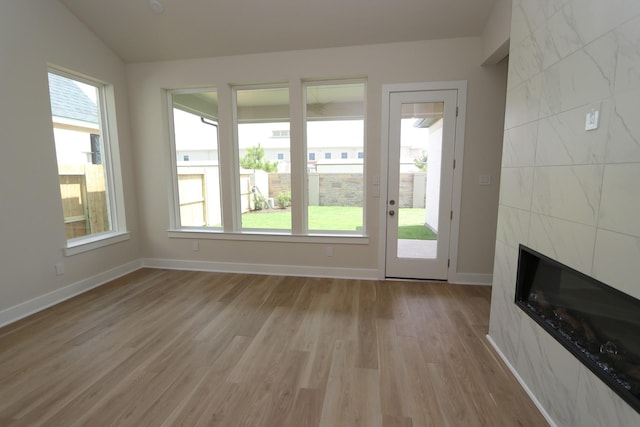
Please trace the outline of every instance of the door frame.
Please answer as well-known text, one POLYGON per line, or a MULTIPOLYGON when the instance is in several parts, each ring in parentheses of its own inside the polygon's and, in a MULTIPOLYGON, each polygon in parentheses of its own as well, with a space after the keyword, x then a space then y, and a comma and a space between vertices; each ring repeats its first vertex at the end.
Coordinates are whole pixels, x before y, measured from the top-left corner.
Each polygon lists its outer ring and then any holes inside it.
POLYGON ((458 109, 455 127, 454 146, 454 157, 455 167, 453 171, 452 207, 453 215, 451 222, 449 249, 449 256, 450 262, 447 274, 447 281, 455 281, 457 270, 460 221, 465 133, 467 95, 467 81, 444 81, 440 82, 389 84, 382 85, 381 120, 381 145, 379 209, 378 279, 382 280, 386 279, 387 213, 388 185, 387 179, 388 173, 388 157, 385 153, 389 152, 389 134, 390 126, 389 118, 391 93, 445 90, 457 90, 457 105, 458 109))

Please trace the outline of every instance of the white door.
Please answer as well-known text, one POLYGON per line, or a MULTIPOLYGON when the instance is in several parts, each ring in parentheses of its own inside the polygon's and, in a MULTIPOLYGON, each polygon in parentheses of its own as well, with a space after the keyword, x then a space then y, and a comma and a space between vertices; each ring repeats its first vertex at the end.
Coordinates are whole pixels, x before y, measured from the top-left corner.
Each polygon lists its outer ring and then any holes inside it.
POLYGON ((391 92, 389 97, 388 150, 388 169, 386 241, 386 277, 446 280, 448 276, 452 209, 452 202, 457 102, 457 90, 423 90, 404 92, 391 92))

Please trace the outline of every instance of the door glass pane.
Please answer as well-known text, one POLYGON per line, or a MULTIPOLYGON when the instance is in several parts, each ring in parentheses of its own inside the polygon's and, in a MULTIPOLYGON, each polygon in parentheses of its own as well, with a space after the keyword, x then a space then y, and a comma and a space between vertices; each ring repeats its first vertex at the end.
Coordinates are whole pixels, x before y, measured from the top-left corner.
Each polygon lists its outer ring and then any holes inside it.
POLYGON ((444 102, 416 103, 402 104, 401 121, 400 165, 399 170, 398 227, 398 258, 414 258, 435 259, 437 255, 440 189, 440 178, 442 151, 442 127, 444 102))
POLYGON ((285 87, 271 87, 267 88, 236 89, 236 100, 237 138, 239 158, 239 173, 242 228, 264 230, 291 230, 291 168, 289 102, 289 89, 285 87))
POLYGON ((207 227, 222 228, 220 187, 218 153, 218 136, 217 95, 215 91, 205 91, 196 93, 172 94, 173 108, 174 136, 175 140, 178 194, 180 218, 180 226, 187 227, 207 227))
POLYGON ((363 234, 364 180, 364 102, 365 84, 361 82, 339 84, 313 83, 306 84, 305 96, 307 166, 308 198, 307 214, 309 231, 318 233, 335 232, 350 234, 363 234))

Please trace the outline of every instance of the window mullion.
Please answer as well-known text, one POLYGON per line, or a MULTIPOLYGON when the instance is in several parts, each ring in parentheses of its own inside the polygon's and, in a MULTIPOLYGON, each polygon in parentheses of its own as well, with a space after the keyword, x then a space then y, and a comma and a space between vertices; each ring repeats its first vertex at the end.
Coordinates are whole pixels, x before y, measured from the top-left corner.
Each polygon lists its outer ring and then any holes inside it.
POLYGON ((222 214, 224 231, 228 233, 241 231, 241 218, 239 173, 237 145, 236 120, 236 101, 230 86, 226 85, 220 85, 218 89, 219 103, 219 121, 221 188, 223 200, 228 201, 222 204, 223 210, 222 214), (232 106, 231 110, 222 106, 232 106))
POLYGON ((306 163, 306 149, 304 141, 304 124, 303 109, 304 101, 302 85, 299 81, 291 81, 289 85, 290 103, 290 146, 292 163, 291 168, 292 219, 292 234, 296 235, 305 234, 307 230, 306 223, 306 208, 305 210, 307 196, 306 191, 307 184, 306 163))

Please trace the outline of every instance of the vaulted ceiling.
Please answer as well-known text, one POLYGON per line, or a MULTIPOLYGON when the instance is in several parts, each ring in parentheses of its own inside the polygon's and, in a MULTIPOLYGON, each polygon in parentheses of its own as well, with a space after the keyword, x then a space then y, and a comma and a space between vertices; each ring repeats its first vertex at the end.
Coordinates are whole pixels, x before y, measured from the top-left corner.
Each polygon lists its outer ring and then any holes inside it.
POLYGON ((90 28, 126 62, 136 62, 222 56, 266 52, 347 46, 472 36, 481 35, 495 0, 158 0, 164 7, 163 13, 155 13, 147 0, 59 0, 90 28))

